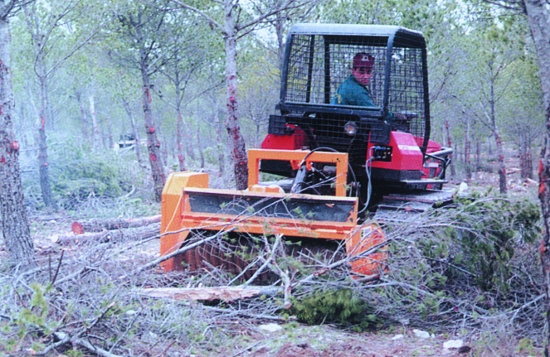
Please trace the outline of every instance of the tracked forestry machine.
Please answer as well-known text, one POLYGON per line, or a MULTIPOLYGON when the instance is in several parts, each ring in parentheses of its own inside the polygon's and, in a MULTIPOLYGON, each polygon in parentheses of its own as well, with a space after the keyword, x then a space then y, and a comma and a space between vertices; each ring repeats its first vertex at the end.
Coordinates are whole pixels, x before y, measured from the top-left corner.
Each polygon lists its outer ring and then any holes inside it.
POLYGON ((292 26, 287 40, 277 114, 270 115, 268 133, 260 148, 248 150, 249 185, 245 191, 208 188, 208 174, 187 172, 174 173, 167 180, 162 199, 161 255, 171 257, 162 263, 163 270, 186 269, 220 269, 247 278, 264 275, 258 271, 266 268, 277 249, 301 258, 308 256, 317 263, 322 255, 344 256, 354 275, 376 276, 384 266, 383 261, 386 257, 384 232, 374 221, 388 219, 400 211, 409 215, 450 200, 451 196, 443 187, 452 150, 430 140, 430 119, 426 44, 422 33, 397 26, 310 24, 292 26), (372 103, 368 106, 342 104, 340 87, 360 60, 369 62, 371 78, 367 86, 372 103), (285 242, 277 248, 272 244, 278 241, 285 242))

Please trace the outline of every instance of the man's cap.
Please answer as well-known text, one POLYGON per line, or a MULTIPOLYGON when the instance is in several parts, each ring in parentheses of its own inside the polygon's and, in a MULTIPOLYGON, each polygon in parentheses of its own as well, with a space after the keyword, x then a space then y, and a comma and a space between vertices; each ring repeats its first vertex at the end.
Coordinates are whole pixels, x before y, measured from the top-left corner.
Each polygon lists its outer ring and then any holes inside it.
POLYGON ((374 67, 375 59, 372 55, 365 53, 358 53, 354 56, 353 61, 353 66, 354 68, 363 67, 370 67, 370 68, 374 67))

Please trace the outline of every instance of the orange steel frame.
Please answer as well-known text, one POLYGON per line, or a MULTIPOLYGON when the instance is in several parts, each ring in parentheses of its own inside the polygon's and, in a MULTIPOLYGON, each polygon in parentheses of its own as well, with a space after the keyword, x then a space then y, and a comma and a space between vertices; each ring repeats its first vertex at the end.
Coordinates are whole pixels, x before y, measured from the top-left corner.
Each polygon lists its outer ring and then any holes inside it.
POLYGON ((318 163, 334 163, 336 166, 336 180, 335 195, 341 197, 346 196, 346 190, 348 167, 348 153, 320 152, 314 152, 303 150, 279 150, 249 149, 248 153, 249 171, 248 179, 249 183, 248 185, 249 189, 259 183, 259 168, 261 159, 269 160, 290 161, 296 170, 299 166, 294 164, 305 159, 308 170, 311 169, 311 164, 315 162, 318 163))
MULTIPOLYGON (((254 234, 279 234, 295 237, 317 238, 346 241, 346 250, 349 256, 355 256, 384 242, 385 238, 379 227, 371 224, 357 226, 358 198, 346 197, 346 185, 348 166, 348 158, 346 153, 251 149, 248 153, 249 163, 249 191, 209 189, 204 173, 176 173, 171 175, 163 191, 162 200, 161 241, 161 256, 169 254, 180 248, 192 229, 216 231, 233 231, 254 234), (237 198, 256 197, 261 198, 266 197, 284 200, 291 198, 304 198, 310 201, 317 201, 320 206, 325 205, 324 209, 330 210, 335 203, 347 203, 352 208, 345 222, 325 221, 315 221, 304 218, 280 218, 255 216, 246 210, 241 214, 216 214, 191 211, 189 195, 195 192, 213 195, 231 195, 237 198), (332 163, 336 165, 336 183, 335 188, 336 196, 324 196, 265 192, 257 190, 259 182, 259 168, 261 159, 290 161, 295 165, 305 160, 308 167, 315 162, 332 163), (364 230, 370 231, 368 239, 363 239, 364 230)), ((352 270, 357 273, 371 276, 378 267, 376 260, 383 258, 376 254, 370 258, 360 258, 352 261, 352 270)), ((160 264, 165 271, 181 268, 181 256, 176 255, 160 264)))

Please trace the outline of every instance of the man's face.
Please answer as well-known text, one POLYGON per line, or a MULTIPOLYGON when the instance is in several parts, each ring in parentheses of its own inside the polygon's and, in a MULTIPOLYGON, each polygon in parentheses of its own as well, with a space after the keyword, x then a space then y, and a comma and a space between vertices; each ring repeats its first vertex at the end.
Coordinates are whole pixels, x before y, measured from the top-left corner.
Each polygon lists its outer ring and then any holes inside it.
POLYGON ((364 86, 368 85, 372 76, 373 71, 373 67, 353 67, 351 71, 355 78, 357 82, 364 86))

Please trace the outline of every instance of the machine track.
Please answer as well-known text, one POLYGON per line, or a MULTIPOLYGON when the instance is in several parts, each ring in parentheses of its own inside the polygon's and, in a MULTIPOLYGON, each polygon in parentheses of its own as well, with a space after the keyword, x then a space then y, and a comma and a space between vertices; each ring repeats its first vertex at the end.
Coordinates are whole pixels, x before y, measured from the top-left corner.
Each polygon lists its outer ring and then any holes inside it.
POLYGON ((446 189, 439 191, 423 191, 404 193, 394 193, 384 196, 378 205, 374 217, 378 222, 385 223, 411 222, 418 218, 418 215, 423 213, 433 208, 442 207, 452 203, 456 191, 451 189, 446 189))

